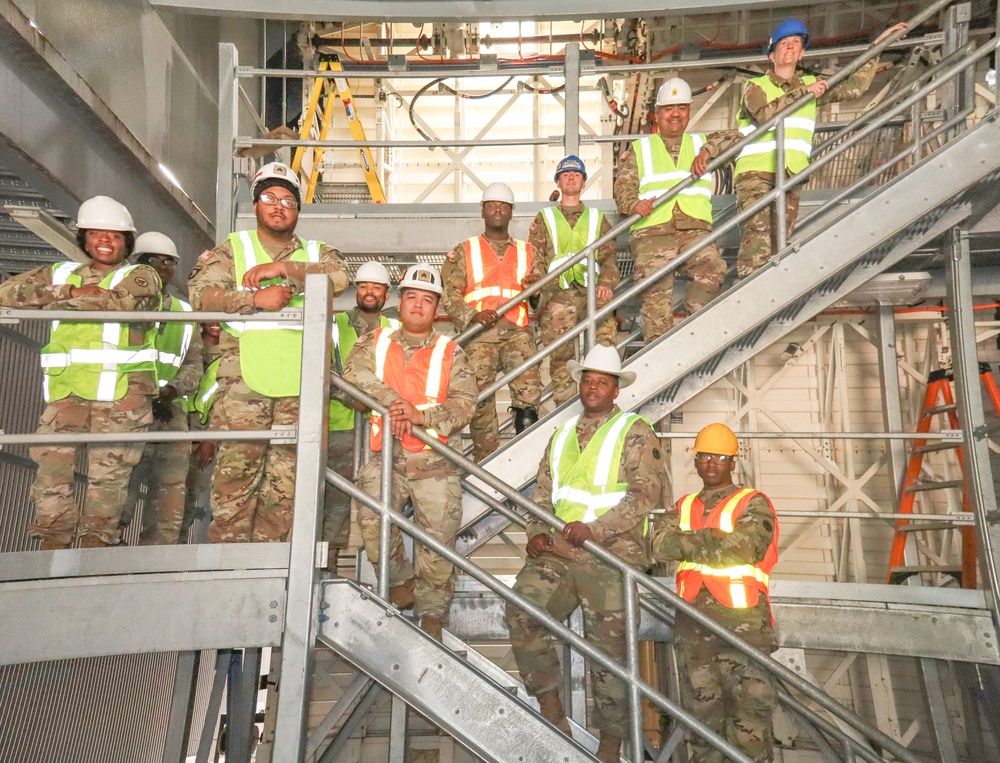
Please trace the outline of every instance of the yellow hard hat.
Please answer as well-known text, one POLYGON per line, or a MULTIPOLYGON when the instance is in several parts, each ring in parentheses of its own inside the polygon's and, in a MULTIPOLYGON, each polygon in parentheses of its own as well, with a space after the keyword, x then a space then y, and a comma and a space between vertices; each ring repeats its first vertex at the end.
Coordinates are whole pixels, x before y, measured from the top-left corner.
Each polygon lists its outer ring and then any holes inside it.
POLYGON ((704 453, 728 456, 738 456, 739 444, 736 435, 728 426, 720 423, 713 423, 700 430, 696 438, 693 450, 697 453, 704 453))

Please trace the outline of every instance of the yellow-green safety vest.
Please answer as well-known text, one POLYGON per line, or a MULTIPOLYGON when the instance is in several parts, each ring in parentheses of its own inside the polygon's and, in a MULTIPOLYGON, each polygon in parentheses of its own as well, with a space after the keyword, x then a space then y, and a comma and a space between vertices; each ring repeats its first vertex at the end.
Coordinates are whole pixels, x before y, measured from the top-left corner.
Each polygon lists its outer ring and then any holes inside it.
POLYGON ((591 523, 621 502, 627 494, 628 484, 619 482, 619 468, 626 437, 632 425, 639 420, 649 421, 644 417, 634 413, 619 412, 597 430, 581 453, 576 435, 576 427, 579 415, 568 420, 556 431, 550 451, 549 467, 552 478, 551 498, 555 515, 567 523, 577 521, 591 523))
MULTIPOLYGON (((548 272, 553 272, 572 256, 596 241, 600 235, 603 219, 602 211, 586 207, 574 227, 570 225, 558 207, 548 207, 541 211, 542 217, 548 231, 555 257, 548 267, 548 272)), ((588 282, 586 259, 560 274, 559 285, 561 289, 569 289, 574 282, 586 287, 588 282)), ((595 275, 600 275, 600 265, 595 261, 595 275)))
MULTIPOLYGON (((681 140, 681 147, 676 164, 658 133, 633 141, 632 148, 635 153, 639 175, 639 198, 654 200, 691 176, 692 164, 705 143, 705 136, 700 133, 684 133, 681 140)), ((687 216, 712 223, 712 189, 710 175, 704 175, 669 201, 653 210, 651 214, 632 225, 630 230, 636 230, 669 222, 673 217, 674 209, 677 205, 687 216)))
MULTIPOLYGON (((157 351, 157 376, 158 386, 162 387, 170 383, 177 375, 187 354, 195 329, 195 324, 173 321, 157 323, 154 344, 157 351)), ((192 308, 190 304, 176 297, 172 297, 169 312, 191 312, 192 308)))
MULTIPOLYGON (((157 354, 154 344, 155 328, 151 327, 145 332, 143 344, 130 345, 130 324, 113 322, 53 321, 49 343, 41 349, 41 365, 43 373, 43 394, 46 402, 63 399, 73 394, 85 399, 108 402, 120 399, 127 393, 128 374, 147 371, 156 373, 157 354)), ((82 278, 76 271, 84 265, 73 261, 52 265, 52 284, 82 287, 82 278)), ((98 285, 103 289, 114 289, 134 268, 146 266, 125 265, 105 275, 98 285)))
MULTIPOLYGON (((300 395, 302 351, 302 324, 277 321, 259 322, 234 322, 221 324, 226 331, 239 339, 241 371, 244 380, 252 390, 269 397, 291 397, 300 395)), ((260 244, 256 231, 240 231, 229 235, 228 240, 233 251, 235 282, 238 290, 244 290, 242 280, 245 273, 254 266, 273 261, 260 244)), ((317 263, 323 242, 306 240, 305 246, 295 250, 289 259, 296 262, 317 263)), ((302 307, 304 299, 302 294, 293 296, 287 307, 302 307)), ((282 279, 276 278, 262 282, 262 287, 283 283, 282 279)))
MULTIPOLYGON (((331 330, 335 357, 335 367, 343 370, 345 361, 358 339, 358 334, 350 323, 350 316, 346 311, 335 315, 331 330)), ((329 431, 345 431, 354 429, 355 411, 338 400, 330 399, 329 431)), ((379 320, 382 327, 394 330, 401 325, 399 320, 382 315, 379 320)))
MULTIPOLYGON (((800 172, 809 165, 812 150, 818 104, 814 99, 784 119, 784 151, 785 167, 791 175, 800 172)), ((777 148, 776 129, 762 131, 759 137, 744 147, 736 161, 734 176, 750 171, 770 173, 776 173, 776 152, 777 148)), ((748 80, 747 84, 755 84, 762 89, 770 103, 787 94, 766 75, 748 80)), ((745 137, 758 129, 748 118, 744 117, 742 110, 738 125, 740 131, 745 137)), ((802 75, 802 82, 807 85, 816 81, 816 76, 802 75)))

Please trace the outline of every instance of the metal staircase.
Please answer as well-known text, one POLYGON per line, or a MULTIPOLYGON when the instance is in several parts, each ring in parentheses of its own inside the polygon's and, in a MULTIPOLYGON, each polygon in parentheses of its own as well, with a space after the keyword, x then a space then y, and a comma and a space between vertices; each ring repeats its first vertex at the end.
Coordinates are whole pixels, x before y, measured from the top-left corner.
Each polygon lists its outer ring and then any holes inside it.
MULTIPOLYGON (((639 410, 655 423, 766 347, 958 224, 972 224, 1000 204, 1000 151, 1000 114, 995 113, 856 205, 835 210, 834 218, 795 240, 765 266, 626 361, 624 368, 638 373, 636 382, 621 392, 618 404, 624 409, 639 410)), ((563 405, 486 459, 481 465, 513 486, 524 488, 533 481, 537 464, 536 454, 541 454, 554 427, 581 411, 578 401, 563 405)), ((482 500, 466 492, 463 501, 463 531, 458 547, 467 555, 509 524, 507 519, 492 513, 482 500)))

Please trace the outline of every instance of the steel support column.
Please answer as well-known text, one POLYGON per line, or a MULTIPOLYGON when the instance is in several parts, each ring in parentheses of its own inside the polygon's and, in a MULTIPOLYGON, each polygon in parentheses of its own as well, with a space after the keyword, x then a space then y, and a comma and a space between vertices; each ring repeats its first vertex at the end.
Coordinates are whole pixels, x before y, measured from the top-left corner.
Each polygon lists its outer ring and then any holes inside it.
POLYGON ((281 684, 279 693, 273 761, 277 763, 297 763, 303 759, 306 747, 305 725, 308 696, 308 679, 312 674, 316 627, 315 581, 320 524, 320 508, 323 504, 326 467, 331 349, 328 330, 331 300, 329 278, 324 274, 306 275, 305 300, 303 308, 303 342, 300 399, 300 422, 296 455, 295 495, 289 559, 289 572, 281 656, 281 684))
POLYGON ((167 734, 164 746, 163 763, 182 763, 186 760, 187 744, 191 722, 191 713, 195 697, 200 659, 200 651, 186 651, 178 653, 170 712, 167 728, 167 734))
POLYGON ((232 229, 234 220, 234 187, 233 178, 235 139, 238 133, 239 87, 236 71, 238 64, 238 52, 234 44, 228 43, 219 43, 219 92, 217 178, 216 191, 215 226, 218 236, 224 236, 232 229))
POLYGON ((578 44, 568 44, 565 48, 565 119, 564 150, 566 154, 578 154, 580 141, 579 131, 580 117, 580 50, 578 44))
POLYGON ((951 337, 957 410, 962 429, 966 490, 975 516, 979 543, 978 556, 985 580, 992 595, 989 602, 995 628, 1000 627, 1000 580, 997 575, 1000 550, 1000 515, 994 490, 978 367, 973 308, 971 261, 967 231, 957 227, 952 230, 948 276, 949 329, 951 337))

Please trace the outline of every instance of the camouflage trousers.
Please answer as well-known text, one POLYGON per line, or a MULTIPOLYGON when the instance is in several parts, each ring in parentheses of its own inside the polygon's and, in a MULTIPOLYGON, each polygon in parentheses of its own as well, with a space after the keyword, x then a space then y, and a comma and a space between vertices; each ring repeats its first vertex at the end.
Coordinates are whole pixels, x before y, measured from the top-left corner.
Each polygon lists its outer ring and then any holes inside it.
MULTIPOLYGON (((146 500, 144 508, 139 541, 140 545, 179 544, 185 509, 186 489, 191 453, 191 443, 186 441, 172 442, 147 443, 141 460, 149 463, 146 500)), ((175 405, 173 418, 169 422, 155 421, 151 430, 155 432, 188 432, 187 414, 175 405)))
MULTIPOLYGON (((350 530, 351 500, 349 496, 326 482, 325 491, 322 539, 328 543, 331 549, 345 549, 349 546, 350 530)), ((327 466, 342 476, 350 480, 354 481, 354 429, 339 431, 329 431, 328 438, 327 466)))
MULTIPOLYGON (((775 203, 771 203, 745 221, 741 225, 741 242, 737 260, 737 274, 739 278, 745 278, 760 268, 769 261, 778 247, 777 230, 771 223, 772 210, 775 210, 775 203)), ((774 189, 774 175, 769 173, 743 173, 735 181, 738 213, 743 211, 774 189)), ((786 196, 786 239, 790 237, 799 212, 799 194, 797 190, 788 192, 786 196)))
MULTIPOLYGON (((751 661, 747 656, 698 626, 678 612, 674 632, 683 707, 717 733, 756 761, 773 761, 773 713, 777 703, 776 689, 771 675, 751 661)), ((704 588, 692 604, 761 651, 770 652, 773 648, 774 635, 766 600, 751 609, 736 610, 723 607, 704 588)), ((691 763, 723 763, 727 757, 693 734, 690 739, 691 763)))
MULTIPOLYGON (((494 383, 498 375, 511 371, 538 351, 531 327, 501 334, 499 342, 474 340, 463 349, 475 370, 477 384, 480 392, 494 383)), ((495 395, 478 404, 470 424, 470 431, 473 442, 473 459, 478 462, 499 448, 499 424, 495 395)), ((537 367, 532 367, 508 383, 513 408, 539 408, 541 393, 541 376, 537 367)))
MULTIPOLYGON (((219 445, 212 480, 212 521, 207 533, 210 542, 270 542, 286 540, 291 526, 294 495, 295 460, 295 444, 277 445, 264 441, 222 441, 219 445)), ((277 426, 297 424, 299 401, 297 397, 268 398, 250 389, 240 376, 219 378, 219 388, 212 412, 212 429, 227 431, 262 430, 277 426)))
MULTIPOLYGON (((677 230, 665 233, 651 228, 633 232, 630 238, 630 248, 634 261, 635 282, 640 282, 709 235, 706 230, 677 230)), ((725 276, 726 266, 715 244, 709 244, 690 259, 677 271, 688 279, 685 291, 684 305, 689 314, 697 311, 719 294, 725 276)), ((643 292, 641 310, 644 340, 648 343, 658 338, 672 328, 674 319, 673 293, 674 289, 674 273, 662 277, 643 292)))
MULTIPOLYGON (((70 545, 76 537, 92 536, 112 546, 120 541, 119 521, 126 506, 131 475, 143 452, 143 443, 80 446, 86 448, 87 482, 82 508, 77 498, 74 479, 79 447, 47 445, 31 447, 29 453, 38 466, 32 490, 36 516, 29 529, 32 535, 52 543, 70 545)), ((112 402, 90 401, 73 395, 48 404, 41 415, 36 434, 134 433, 148 431, 153 422, 150 396, 129 390, 123 398, 112 402)))
MULTIPOLYGON (((583 610, 586 639, 617 661, 624 664, 626 654, 623 580, 620 572, 598 560, 570 561, 550 553, 527 559, 512 589, 546 610, 558 620, 565 620, 579 605, 583 610)), ((523 683, 532 696, 563 686, 557 653, 547 628, 515 605, 508 603, 505 613, 513 651, 523 683)), ((624 738, 628 736, 628 704, 625 684, 604 668, 591 662, 589 668, 594 697, 594 725, 603 733, 624 738)))
MULTIPOLYGON (((185 493, 186 493, 184 515, 180 530, 179 543, 187 543, 191 529, 196 520, 209 520, 211 516, 211 488, 215 459, 204 469, 199 467, 197 453, 193 449, 190 455, 188 474, 185 493)), ((203 537, 206 530, 204 522, 196 526, 190 542, 195 543, 207 542, 207 537, 203 537)))
MULTIPOLYGON (((460 478, 457 474, 418 479, 407 476, 400 462, 393 464, 391 504, 394 511, 401 511, 407 502, 413 503, 414 511, 413 520, 416 525, 447 546, 454 548, 462 514, 460 478)), ((446 624, 454 591, 454 569, 452 564, 419 543, 414 543, 414 564, 406 558, 401 530, 393 524, 389 544, 389 586, 396 586, 414 578, 415 616, 439 618, 446 624)), ((379 513, 353 499, 352 507, 356 514, 366 552, 376 570, 379 562, 379 513)), ((356 486, 375 498, 381 498, 381 454, 377 453, 358 471, 356 486)))
MULTIPOLYGON (((580 322, 587 316, 587 294, 576 289, 560 290, 545 302, 539 317, 539 336, 542 346, 548 346, 580 322)), ((559 405, 575 397, 578 392, 578 384, 572 380, 567 367, 569 360, 577 359, 579 339, 560 346, 549 357, 554 402, 559 405)), ((613 317, 609 315, 597 325, 597 340, 600 344, 616 346, 617 328, 613 317)))

